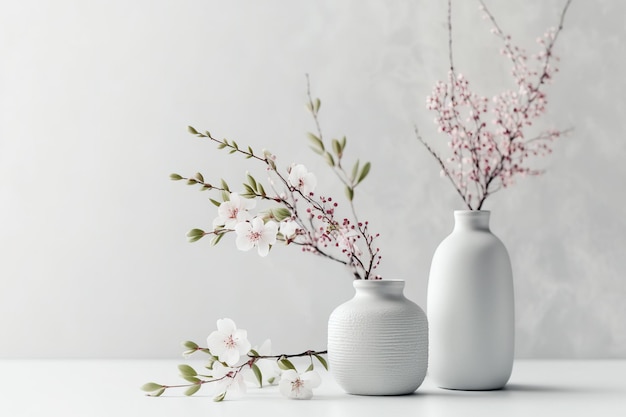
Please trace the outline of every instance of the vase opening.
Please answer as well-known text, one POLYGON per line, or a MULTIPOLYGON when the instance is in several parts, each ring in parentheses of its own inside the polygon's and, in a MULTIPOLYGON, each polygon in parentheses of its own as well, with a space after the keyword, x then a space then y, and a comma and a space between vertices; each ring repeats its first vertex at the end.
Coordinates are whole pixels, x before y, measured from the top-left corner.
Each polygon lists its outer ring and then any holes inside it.
POLYGON ((490 211, 474 210, 455 210, 454 215, 455 222, 454 229, 457 230, 466 230, 470 229, 475 230, 489 230, 490 211))
POLYGON ((374 293, 381 295, 393 295, 402 296, 405 285, 405 280, 353 280, 353 286, 358 292, 363 294, 374 293))

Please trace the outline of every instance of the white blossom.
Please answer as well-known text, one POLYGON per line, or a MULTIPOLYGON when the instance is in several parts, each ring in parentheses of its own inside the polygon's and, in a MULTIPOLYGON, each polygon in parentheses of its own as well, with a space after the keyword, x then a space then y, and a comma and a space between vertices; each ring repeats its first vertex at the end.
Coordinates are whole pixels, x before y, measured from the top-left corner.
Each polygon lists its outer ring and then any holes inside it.
POLYGON ((317 180, 313 173, 308 172, 305 166, 301 164, 293 165, 290 170, 288 179, 290 184, 297 189, 307 196, 314 192, 314 190, 317 184, 317 180))
POLYGON ((230 366, 234 366, 239 360, 241 355, 245 355, 251 350, 251 345, 247 338, 247 331, 242 329, 237 329, 235 324, 232 319, 225 318, 217 321, 217 330, 212 332, 207 339, 207 347, 214 356, 217 356, 220 362, 224 362, 230 366))
POLYGON ((297 222, 291 219, 286 219, 288 220, 281 221, 280 224, 280 232, 284 237, 288 239, 293 237, 300 228, 300 227, 297 222))
POLYGON ((241 372, 237 372, 236 370, 224 365, 219 362, 214 362, 211 371, 211 378, 216 381, 210 384, 213 386, 213 393, 218 394, 227 393, 237 395, 245 394, 247 387, 241 372))
POLYGON ((278 225, 273 221, 263 222, 263 219, 256 217, 250 222, 242 222, 235 225, 235 231, 237 235, 236 242, 235 242, 238 249, 246 252, 256 246, 258 249, 258 254, 261 256, 266 256, 269 252, 270 245, 273 245, 276 241, 276 236, 278 232, 278 225))
POLYGON ((290 369, 283 372, 279 384, 279 389, 282 395, 294 399, 310 399, 313 395, 313 388, 317 388, 321 383, 321 379, 319 375, 316 371, 308 371, 300 375, 294 369, 290 369))
POLYGON ((247 221, 253 218, 247 210, 254 208, 256 204, 255 199, 247 199, 240 196, 236 193, 231 193, 229 197, 229 201, 224 201, 218 208, 218 217, 213 222, 213 228, 215 229, 219 226, 223 226, 228 229, 233 229, 237 223, 247 221))

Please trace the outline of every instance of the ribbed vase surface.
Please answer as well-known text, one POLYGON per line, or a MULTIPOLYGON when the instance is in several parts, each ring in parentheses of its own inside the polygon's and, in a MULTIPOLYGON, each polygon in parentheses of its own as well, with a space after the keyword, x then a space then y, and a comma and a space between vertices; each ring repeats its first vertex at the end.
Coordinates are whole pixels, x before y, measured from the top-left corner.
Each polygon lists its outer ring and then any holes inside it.
POLYGON ((420 386, 425 377, 428 363, 428 325, 425 313, 419 306, 405 297, 403 293, 405 282, 401 280, 355 280, 353 284, 356 292, 353 298, 335 309, 329 318, 328 331, 328 355, 330 371, 336 381, 347 393, 362 395, 399 395, 412 393, 420 386))

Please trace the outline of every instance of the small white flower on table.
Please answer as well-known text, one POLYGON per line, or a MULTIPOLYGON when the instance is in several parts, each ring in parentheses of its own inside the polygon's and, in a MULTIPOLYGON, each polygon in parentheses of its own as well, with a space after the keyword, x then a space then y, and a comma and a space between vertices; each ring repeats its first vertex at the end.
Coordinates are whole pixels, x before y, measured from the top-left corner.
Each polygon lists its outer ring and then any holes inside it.
POLYGON ((300 375, 294 369, 290 369, 283 372, 279 383, 279 387, 281 394, 289 398, 296 399, 311 399, 313 395, 313 388, 317 388, 321 383, 321 379, 319 375, 316 371, 308 371, 300 375))
POLYGON ((242 373, 237 371, 230 367, 226 366, 219 362, 214 362, 211 371, 212 379, 217 380, 213 383, 213 394, 220 394, 228 392, 229 396, 233 396, 237 397, 246 393, 247 387, 242 373))

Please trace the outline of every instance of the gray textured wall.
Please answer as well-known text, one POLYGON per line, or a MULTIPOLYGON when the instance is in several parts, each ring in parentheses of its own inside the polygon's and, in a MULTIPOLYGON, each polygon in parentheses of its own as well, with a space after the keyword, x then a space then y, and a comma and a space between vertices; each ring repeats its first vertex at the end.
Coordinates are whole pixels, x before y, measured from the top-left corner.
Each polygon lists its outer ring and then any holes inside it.
MULTIPOLYGON (((203 341, 220 317, 229 316, 248 331, 254 344, 269 336, 279 352, 325 347, 326 321, 331 309, 352 295, 350 275, 338 266, 288 248, 275 248, 268 258, 238 251, 230 238, 212 249, 206 241, 188 245, 184 234, 192 227, 208 227, 216 214, 206 195, 168 179, 169 173, 192 174, 200 169, 208 180, 225 178, 235 185, 248 169, 262 177, 257 168, 185 133, 187 124, 278 154, 281 163, 301 162, 318 174, 320 193, 344 195, 323 162, 309 149, 304 133, 314 128, 305 108, 305 73, 310 74, 315 95, 322 98, 321 124, 328 137, 348 135, 348 158, 370 159, 374 169, 355 197, 361 214, 381 235, 383 277, 407 279, 406 295, 424 307, 430 256, 452 228, 452 210, 462 208, 458 197, 412 134, 415 124, 432 143, 441 143, 424 102, 434 82, 446 76, 446 9, 444 1, 175 1, 30 1, 0 5, 0 306, 0 357, 176 357, 183 339, 203 341)), ((574 0, 556 52, 562 57, 561 70, 549 92, 549 111, 541 127, 575 128, 571 135, 556 142, 554 155, 537 162, 548 170, 546 176, 526 179, 488 200, 493 230, 507 245, 513 262, 517 303, 517 357, 626 358, 626 311, 624 190, 626 59, 624 55, 626 3, 616 0, 590 1, 574 0)), ((508 85, 506 61, 498 54, 499 46, 474 1, 454 2, 456 65, 483 94, 490 95, 508 85)), ((556 23, 563 1, 493 1, 486 2, 505 30, 530 49, 546 28, 556 23)))

